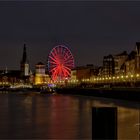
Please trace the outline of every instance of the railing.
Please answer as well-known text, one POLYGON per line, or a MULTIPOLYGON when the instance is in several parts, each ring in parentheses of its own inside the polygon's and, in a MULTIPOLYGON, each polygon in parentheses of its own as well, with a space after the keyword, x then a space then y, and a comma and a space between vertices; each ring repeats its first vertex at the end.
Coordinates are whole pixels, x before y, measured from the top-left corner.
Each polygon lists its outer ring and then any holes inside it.
POLYGON ((140 74, 132 74, 130 75, 121 75, 106 77, 97 77, 86 79, 77 80, 75 79, 70 79, 66 81, 64 80, 54 82, 54 83, 59 85, 64 84, 71 85, 75 85, 83 83, 88 84, 110 84, 125 83, 136 83, 140 82, 140 74))
MULTIPOLYGON (((62 85, 78 85, 82 83, 89 84, 97 84, 95 85, 102 84, 110 84, 125 83, 140 83, 140 74, 136 73, 138 74, 122 75, 121 75, 106 77, 100 77, 102 76, 87 78, 89 79, 80 79, 82 80, 74 79, 63 80, 57 81, 45 82, 45 84, 49 84, 62 85)), ((14 85, 9 82, 0 82, 0 86, 9 86, 14 85)), ((27 87, 31 84, 28 85, 20 83, 14 83, 15 86, 27 87)))

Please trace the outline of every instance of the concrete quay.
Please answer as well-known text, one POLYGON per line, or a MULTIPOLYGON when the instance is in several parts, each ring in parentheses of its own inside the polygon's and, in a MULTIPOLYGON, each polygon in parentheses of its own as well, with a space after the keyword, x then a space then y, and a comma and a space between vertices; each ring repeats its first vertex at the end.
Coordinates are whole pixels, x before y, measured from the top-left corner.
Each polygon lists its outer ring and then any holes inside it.
POLYGON ((72 88, 68 87, 70 88, 57 88, 56 91, 58 94, 62 94, 77 95, 89 96, 98 97, 110 98, 117 99, 127 100, 136 101, 140 101, 140 88, 124 88, 122 87, 118 88, 120 87, 114 88, 116 87, 112 88, 84 88, 70 87, 72 88))

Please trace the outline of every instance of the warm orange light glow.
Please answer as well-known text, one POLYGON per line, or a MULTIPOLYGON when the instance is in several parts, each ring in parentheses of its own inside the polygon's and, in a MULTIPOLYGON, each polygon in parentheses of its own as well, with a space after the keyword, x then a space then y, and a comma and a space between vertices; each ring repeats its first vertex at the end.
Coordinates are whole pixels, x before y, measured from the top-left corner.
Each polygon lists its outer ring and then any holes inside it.
POLYGON ((121 78, 123 79, 124 77, 122 74, 121 78))

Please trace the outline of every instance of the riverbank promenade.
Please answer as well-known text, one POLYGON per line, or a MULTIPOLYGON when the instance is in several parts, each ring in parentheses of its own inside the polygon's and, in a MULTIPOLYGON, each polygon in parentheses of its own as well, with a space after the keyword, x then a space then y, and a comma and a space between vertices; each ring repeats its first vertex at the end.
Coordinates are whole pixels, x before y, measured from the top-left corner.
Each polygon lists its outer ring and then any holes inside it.
POLYGON ((62 94, 77 95, 89 96, 98 97, 110 98, 115 99, 129 100, 132 101, 140 101, 140 88, 132 88, 128 87, 130 88, 123 87, 119 88, 120 87, 114 88, 82 88, 74 87, 68 88, 69 87, 65 88, 57 88, 56 91, 58 94, 62 94))

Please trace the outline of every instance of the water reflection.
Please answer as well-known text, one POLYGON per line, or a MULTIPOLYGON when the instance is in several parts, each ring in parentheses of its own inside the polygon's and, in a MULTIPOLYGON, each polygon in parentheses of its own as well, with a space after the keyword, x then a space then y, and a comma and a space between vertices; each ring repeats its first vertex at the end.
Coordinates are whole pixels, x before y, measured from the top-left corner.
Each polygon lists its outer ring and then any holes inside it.
POLYGON ((35 94, 29 94, 0 94, 0 138, 5 139, 3 138, 8 138, 12 139, 19 138, 19 139, 23 138, 34 139, 32 138, 41 139, 41 138, 48 139, 92 139, 92 107, 117 107, 118 113, 118 139, 138 139, 139 135, 138 136, 139 127, 138 122, 139 124, 139 103, 104 99, 95 98, 91 97, 79 96, 70 96, 56 95, 52 96, 35 94))

